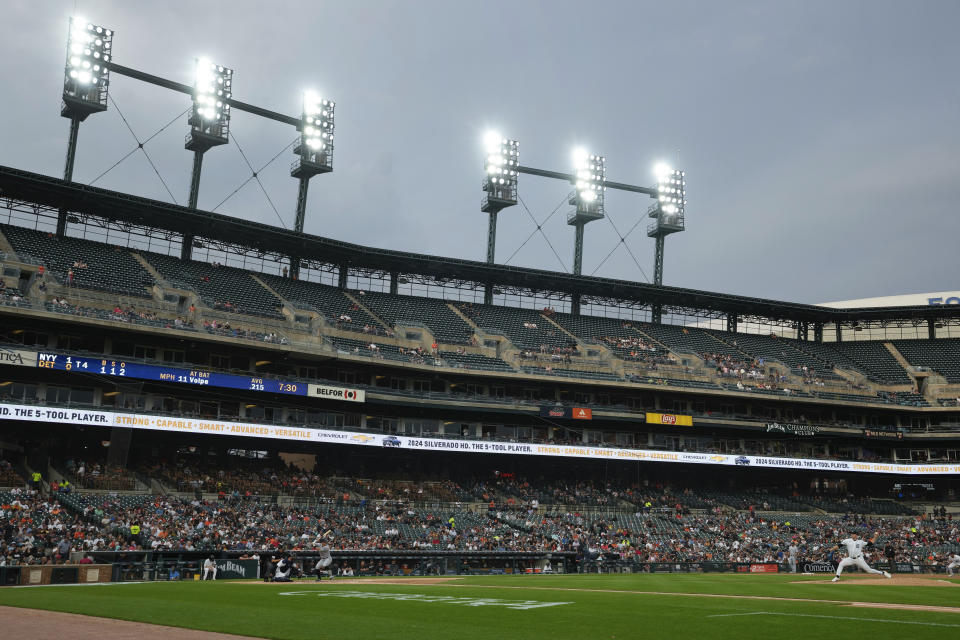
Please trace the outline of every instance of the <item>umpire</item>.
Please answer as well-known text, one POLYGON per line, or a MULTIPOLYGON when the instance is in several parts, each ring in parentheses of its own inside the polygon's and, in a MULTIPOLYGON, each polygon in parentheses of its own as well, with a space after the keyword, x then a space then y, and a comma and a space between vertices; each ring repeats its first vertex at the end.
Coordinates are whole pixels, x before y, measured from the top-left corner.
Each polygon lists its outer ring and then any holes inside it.
POLYGON ((894 574, 897 570, 896 561, 896 549, 892 542, 888 541, 884 548, 884 555, 887 559, 889 567, 889 572, 894 574))

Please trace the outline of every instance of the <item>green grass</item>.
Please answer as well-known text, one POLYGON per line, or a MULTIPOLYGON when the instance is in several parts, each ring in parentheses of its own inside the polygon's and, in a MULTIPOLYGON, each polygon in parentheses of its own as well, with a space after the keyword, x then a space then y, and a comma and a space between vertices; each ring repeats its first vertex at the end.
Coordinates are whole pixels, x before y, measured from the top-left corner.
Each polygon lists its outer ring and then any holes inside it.
POLYGON ((791 637, 956 638, 960 632, 960 614, 852 607, 814 600, 880 602, 960 607, 960 589, 950 588, 811 583, 824 577, 709 574, 695 575, 546 576, 476 576, 437 586, 414 582, 402 585, 305 582, 279 585, 198 582, 0 589, 0 605, 47 609, 252 636, 285 639, 346 638, 441 640, 461 640, 517 638, 586 639, 676 638, 704 637, 708 640, 791 637), (311 595, 314 591, 377 593, 571 603, 525 610, 449 603, 311 595), (697 594, 760 596, 768 598, 800 598, 806 601, 704 597, 697 594), (312 592, 308 595, 284 596, 279 594, 292 591, 312 592))

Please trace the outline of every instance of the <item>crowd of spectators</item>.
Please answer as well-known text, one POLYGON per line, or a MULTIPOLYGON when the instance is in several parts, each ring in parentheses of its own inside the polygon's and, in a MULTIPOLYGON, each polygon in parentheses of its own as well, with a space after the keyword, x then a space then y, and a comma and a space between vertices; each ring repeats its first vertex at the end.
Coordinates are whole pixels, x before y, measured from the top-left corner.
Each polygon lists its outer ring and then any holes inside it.
POLYGON ((135 475, 130 471, 120 466, 107 464, 103 459, 87 461, 82 459, 68 458, 64 464, 64 477, 71 482, 78 488, 102 490, 129 491, 137 488, 137 481, 135 475))
POLYGON ((264 332, 233 326, 228 322, 212 319, 203 321, 203 327, 206 332, 212 334, 235 338, 245 339, 277 344, 287 344, 288 340, 283 336, 274 332, 264 332))
POLYGON ((878 533, 881 543, 893 543, 901 561, 941 561, 948 551, 960 549, 959 525, 945 509, 928 516, 897 518, 851 513, 840 515, 816 515, 755 510, 736 510, 715 500, 701 500, 695 492, 662 486, 621 487, 584 482, 535 482, 502 473, 492 480, 468 488, 445 486, 450 496, 464 492, 489 498, 487 504, 425 505, 413 500, 419 485, 406 481, 353 481, 357 490, 371 496, 349 500, 323 499, 308 507, 239 500, 168 496, 119 497, 107 494, 44 497, 27 488, 0 495, 0 512, 3 534, 0 556, 6 564, 38 564, 63 562, 73 553, 115 550, 257 551, 312 550, 327 540, 337 550, 572 551, 588 561, 616 559, 641 563, 670 562, 781 562, 788 545, 797 543, 805 560, 826 560, 835 542, 855 531, 868 537, 878 533), (614 509, 613 504, 634 504, 632 509, 614 509))
POLYGON ((699 354, 707 365, 715 368, 717 377, 734 378, 740 381, 749 380, 765 380, 775 383, 785 382, 786 376, 771 373, 767 374, 763 358, 754 359, 738 358, 728 354, 706 353, 699 354))

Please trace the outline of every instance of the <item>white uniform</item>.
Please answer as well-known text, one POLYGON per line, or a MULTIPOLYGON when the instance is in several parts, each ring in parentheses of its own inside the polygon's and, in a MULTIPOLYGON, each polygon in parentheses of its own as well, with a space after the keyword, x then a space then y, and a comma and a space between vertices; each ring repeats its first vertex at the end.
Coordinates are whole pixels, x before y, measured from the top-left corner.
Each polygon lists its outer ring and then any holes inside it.
POLYGON ((960 568, 960 554, 954 554, 948 557, 949 563, 946 568, 948 575, 952 577, 954 574, 954 569, 960 568))
POLYGON ((216 580, 217 570, 216 564, 214 560, 208 558, 204 561, 203 568, 203 580, 216 580))
POLYGON ((314 567, 318 580, 320 579, 320 575, 326 571, 332 562, 332 558, 329 545, 325 544, 318 548, 319 558, 314 567))
POLYGON ((292 568, 291 564, 284 558, 278 563, 274 577, 274 581, 283 582, 289 582, 292 568))
POLYGON ((788 548, 788 559, 787 559, 791 574, 792 573, 796 573, 797 564, 797 560, 799 549, 796 544, 791 544, 788 548))
POLYGON ((841 541, 841 545, 846 548, 848 557, 841 560, 838 565, 836 575, 833 581, 838 581, 845 567, 855 565, 867 573, 881 575, 890 578, 889 573, 871 568, 866 562, 863 556, 863 549, 870 543, 866 540, 860 539, 856 540, 848 538, 841 541))

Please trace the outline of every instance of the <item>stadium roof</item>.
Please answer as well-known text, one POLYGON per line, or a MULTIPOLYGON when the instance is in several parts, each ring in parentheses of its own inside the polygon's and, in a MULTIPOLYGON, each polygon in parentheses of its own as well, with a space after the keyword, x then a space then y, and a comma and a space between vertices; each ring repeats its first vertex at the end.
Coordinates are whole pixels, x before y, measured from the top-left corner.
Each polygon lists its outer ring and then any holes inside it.
POLYGON ((82 184, 0 165, 0 197, 172 232, 194 234, 263 251, 349 267, 425 276, 441 280, 456 280, 480 284, 568 294, 635 304, 660 305, 665 309, 682 309, 793 322, 822 323, 910 322, 914 323, 960 317, 960 305, 833 309, 820 306, 589 276, 577 276, 565 273, 370 247, 292 231, 273 226, 82 184))

